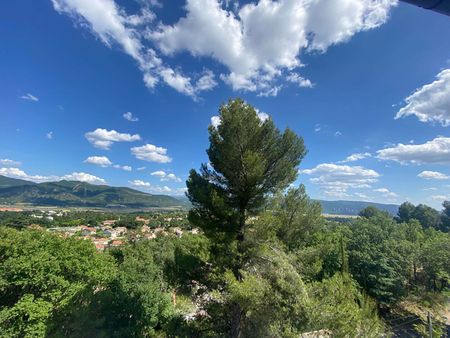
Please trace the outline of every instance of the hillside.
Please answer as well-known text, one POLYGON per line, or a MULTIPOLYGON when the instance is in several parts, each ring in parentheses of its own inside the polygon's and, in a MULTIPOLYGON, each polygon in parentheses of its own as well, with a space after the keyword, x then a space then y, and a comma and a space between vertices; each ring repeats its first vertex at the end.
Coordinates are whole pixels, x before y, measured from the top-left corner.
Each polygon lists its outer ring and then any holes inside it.
POLYGON ((33 182, 28 181, 24 180, 11 178, 4 176, 0 175, 0 190, 1 188, 17 186, 30 185, 35 185, 35 183, 33 182))
POLYGON ((179 200, 173 197, 165 195, 154 195, 123 187, 113 187, 105 185, 93 185, 88 183, 75 181, 69 181, 49 182, 36 184, 28 181, 18 180, 0 176, 0 204, 27 203, 35 205, 47 205, 65 207, 119 207, 134 208, 167 207, 184 206, 185 202, 179 200))
POLYGON ((342 200, 334 201, 318 200, 322 206, 322 210, 324 214, 347 215, 358 215, 360 211, 369 206, 373 206, 394 216, 397 214, 399 206, 392 204, 384 204, 371 202, 357 201, 350 201, 342 200))

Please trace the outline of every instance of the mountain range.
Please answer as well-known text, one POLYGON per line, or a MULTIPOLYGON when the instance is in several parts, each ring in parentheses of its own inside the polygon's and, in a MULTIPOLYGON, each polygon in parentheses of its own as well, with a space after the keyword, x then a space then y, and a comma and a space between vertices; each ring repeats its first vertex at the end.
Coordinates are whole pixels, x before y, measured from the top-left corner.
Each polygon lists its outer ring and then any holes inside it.
POLYGON ((95 185, 84 182, 63 180, 56 182, 35 183, 19 179, 14 179, 0 175, 0 204, 12 204, 23 203, 42 206, 77 207, 123 208, 140 208, 163 207, 186 207, 186 202, 171 196, 150 194, 124 187, 113 187, 105 185, 95 185))
MULTIPOLYGON (((137 209, 157 207, 161 208, 172 207, 189 207, 189 202, 186 197, 177 198, 166 195, 155 195, 139 191, 125 187, 115 187, 104 185, 95 185, 84 182, 74 181, 63 181, 54 182, 36 183, 24 180, 11 178, 0 175, 0 204, 12 204, 23 203, 42 206, 73 207, 112 208, 128 208, 137 209)), ((360 201, 334 201, 316 200, 322 204, 323 213, 327 214, 342 215, 356 215, 363 209, 368 206, 373 206, 394 215, 398 212, 398 205, 377 203, 360 201)))

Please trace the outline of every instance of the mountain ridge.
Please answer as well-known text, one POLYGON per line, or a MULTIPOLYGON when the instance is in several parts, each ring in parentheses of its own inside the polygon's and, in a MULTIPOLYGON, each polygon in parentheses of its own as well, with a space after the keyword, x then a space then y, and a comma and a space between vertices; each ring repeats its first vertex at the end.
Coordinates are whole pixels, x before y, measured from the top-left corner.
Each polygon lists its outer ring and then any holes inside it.
MULTIPOLYGON (((156 195, 125 187, 116 187, 105 185, 96 185, 85 182, 64 180, 53 182, 36 183, 24 180, 12 178, 0 175, 0 204, 7 204, 28 203, 34 205, 43 205, 66 207, 91 207, 114 208, 130 208, 135 209, 157 207, 189 207, 190 203, 186 197, 177 198, 167 195, 156 195)), ((314 199, 321 204, 323 214, 348 215, 356 215, 367 206, 373 206, 394 216, 398 210, 398 205, 377 203, 373 202, 339 200, 331 201, 314 199)))
POLYGON ((140 208, 163 207, 186 207, 186 203, 174 197, 166 195, 156 195, 143 192, 126 187, 114 187, 106 185, 96 185, 85 182, 64 180, 55 182, 49 182, 37 183, 5 177, 0 175, 0 204, 7 204, 28 203, 34 205, 47 205, 65 207, 92 207, 140 208))

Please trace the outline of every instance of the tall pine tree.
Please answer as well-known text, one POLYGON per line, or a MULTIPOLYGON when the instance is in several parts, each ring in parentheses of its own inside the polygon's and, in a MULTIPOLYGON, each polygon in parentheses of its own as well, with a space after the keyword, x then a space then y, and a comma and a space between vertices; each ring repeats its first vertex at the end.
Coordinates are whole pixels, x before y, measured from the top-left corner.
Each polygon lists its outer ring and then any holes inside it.
MULTIPOLYGON (((270 195, 284 189, 297 178, 298 165, 306 153, 303 140, 288 128, 281 133, 270 118, 263 119, 253 107, 240 99, 233 99, 219 108, 220 125, 209 127, 209 137, 210 145, 207 151, 209 164, 202 164, 200 171, 191 170, 187 185, 189 198, 193 206, 189 214, 190 221, 204 230, 205 234, 215 243, 217 256, 225 263, 224 267, 232 270, 239 280, 242 263, 244 232, 247 218, 258 213, 270 195)), ((232 336, 239 337, 239 324, 241 313, 240 309, 234 309, 231 331, 232 336)))

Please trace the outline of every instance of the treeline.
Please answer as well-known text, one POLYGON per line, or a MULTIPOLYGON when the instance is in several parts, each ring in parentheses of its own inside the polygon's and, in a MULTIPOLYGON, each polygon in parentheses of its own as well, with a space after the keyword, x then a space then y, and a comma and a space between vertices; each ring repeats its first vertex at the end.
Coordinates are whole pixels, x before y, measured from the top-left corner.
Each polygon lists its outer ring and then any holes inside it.
POLYGON ((74 211, 58 212, 59 216, 54 214, 49 215, 47 211, 42 212, 37 210, 35 211, 23 211, 19 212, 11 211, 6 211, 0 212, 0 224, 16 228, 24 228, 32 224, 38 225, 46 228, 55 227, 69 227, 82 225, 93 226, 100 226, 104 220, 114 220, 118 221, 112 226, 123 226, 131 229, 135 229, 143 225, 143 221, 136 221, 137 215, 141 218, 149 220, 148 226, 153 227, 166 226, 168 225, 173 226, 184 227, 188 225, 186 218, 187 211, 162 211, 117 213, 111 212, 85 211, 74 211), (52 220, 47 219, 46 216, 51 216, 52 220))
MULTIPOLYGON (((374 208, 366 208, 357 219, 346 224, 327 221, 322 217, 320 205, 309 199, 303 186, 287 190, 297 176, 299 164, 306 152, 302 139, 289 130, 279 132, 271 119, 261 121, 253 107, 238 99, 220 107, 220 125, 210 127, 209 165, 202 165, 200 171, 192 170, 187 182, 188 196, 192 204, 188 219, 191 225, 203 229, 201 234, 178 237, 168 235, 97 254, 90 243, 71 238, 63 239, 41 231, 0 228, 0 331, 8 337, 295 337, 314 331, 334 337, 378 337, 390 334, 392 322, 383 320, 381 314, 391 311, 406 297, 439 294, 448 288, 450 272, 450 235, 413 217, 406 220, 393 217, 374 208)), ((426 329, 418 317, 415 323, 419 333, 426 329)), ((435 317, 435 335, 442 333, 442 327, 435 317)))

